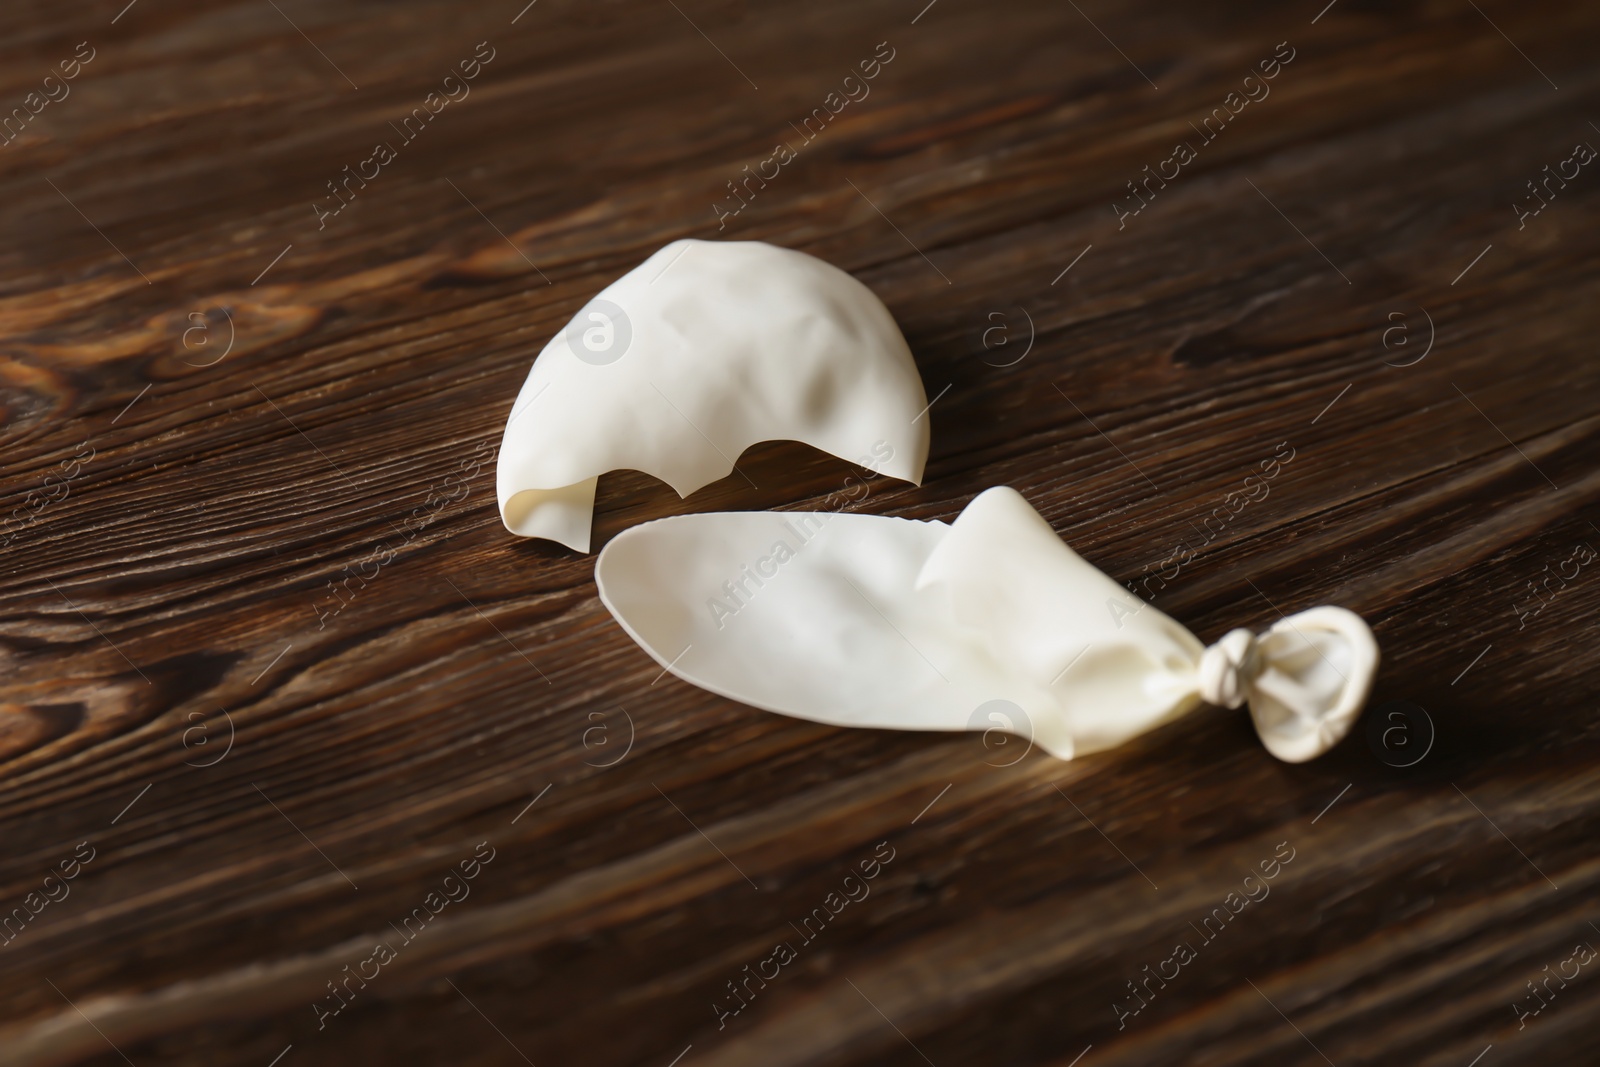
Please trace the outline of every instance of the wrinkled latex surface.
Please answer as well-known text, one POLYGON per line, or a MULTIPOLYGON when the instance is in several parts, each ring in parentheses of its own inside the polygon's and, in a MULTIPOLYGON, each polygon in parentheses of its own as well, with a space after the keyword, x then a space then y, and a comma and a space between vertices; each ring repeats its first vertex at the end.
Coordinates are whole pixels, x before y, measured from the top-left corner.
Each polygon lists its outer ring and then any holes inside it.
POLYGON ((1262 741, 1273 754, 1291 763, 1309 759, 1338 743, 1360 715, 1377 663, 1377 647, 1361 618, 1340 608, 1318 607, 1281 621, 1259 639, 1240 630, 1208 649, 1184 627, 1131 594, 1068 548, 1018 493, 1002 486, 979 494, 952 524, 852 514, 780 512, 715 513, 674 517, 632 527, 611 541, 596 561, 600 597, 625 630, 662 666, 690 683, 759 708, 833 725, 925 730, 991 730, 997 721, 1063 760, 1112 747, 1192 710, 1204 700, 1235 706, 1247 701, 1262 741), (995 719, 995 701, 1007 701, 1019 711, 995 719))
POLYGON ((679 240, 667 245, 600 293, 539 354, 513 406, 498 455, 497 492, 502 521, 513 534, 551 539, 587 552, 598 475, 615 469, 638 469, 665 481, 683 496, 728 474, 745 448, 764 440, 793 439, 899 479, 920 483, 928 449, 927 399, 908 346, 882 301, 850 275, 809 255, 759 242, 679 240))

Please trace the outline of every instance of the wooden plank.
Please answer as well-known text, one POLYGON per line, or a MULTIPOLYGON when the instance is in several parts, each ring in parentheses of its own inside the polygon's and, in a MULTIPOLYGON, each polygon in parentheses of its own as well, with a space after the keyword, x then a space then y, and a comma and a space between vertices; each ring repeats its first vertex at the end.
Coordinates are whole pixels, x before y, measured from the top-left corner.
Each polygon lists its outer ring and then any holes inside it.
MULTIPOLYGON (((534 1063, 1499 1064, 1573 1062, 1598 1036, 1591 975, 1542 984, 1595 929, 1595 581, 1543 582, 1600 533, 1597 179, 1585 169, 1521 227, 1512 205, 1595 129, 1597 12, 1562 4, 1137 5, 644 2, 332 7, 141 1, 66 12, 23 4, 0 15, 0 103, 26 109, 22 135, 0 148, 0 349, 6 566, 0 569, 0 906, 24 907, 80 848, 77 875, 0 949, 0 1064, 534 1063), (1436 736, 1415 766, 1391 767, 1361 730, 1322 760, 1288 767, 1264 753, 1243 714, 1208 709, 1115 751, 1063 764, 1036 752, 1004 767, 974 738, 835 730, 757 712, 664 677, 595 600, 591 558, 505 534, 492 501, 493 448, 531 357, 591 295, 665 242, 682 236, 771 241, 828 258, 879 292, 911 341, 932 405, 933 449, 921 488, 875 478, 859 512, 948 519, 988 485, 1017 486, 1079 552, 1208 639, 1320 602, 1345 603, 1371 619, 1385 656, 1372 704, 1421 704, 1436 736), (1281 846, 1294 851, 1264 897, 1208 938, 1198 924, 1281 846), (394 128, 476 50, 494 58, 412 142, 394 128), (819 930, 799 925, 879 846, 893 854, 862 899, 819 930), (1199 126, 1264 58, 1287 55, 1268 87, 1206 142, 1199 126), (494 857, 412 940, 399 927, 478 848, 494 857), (800 126, 864 59, 894 55, 813 139, 800 126), (328 185, 387 139, 399 151, 336 215, 328 185), (1282 448, 1293 454, 1262 500, 1216 518, 1226 495, 1282 448), (798 157, 745 204, 727 188, 782 140, 798 157), (94 56, 37 115, 23 101, 86 40, 94 56), (387 546, 395 555, 333 615, 327 588, 387 546), (1199 148, 1177 178, 1129 191, 1181 141, 1199 148), (399 947, 374 978, 332 991, 381 939, 399 947), (774 979, 747 977, 785 940, 797 955, 774 979), (1149 978, 1185 939, 1195 953, 1173 979, 1149 978), (1197 554, 1178 574, 1156 577, 1180 542, 1197 554)), ((740 459, 744 471, 683 499, 633 471, 602 479, 595 541, 657 516, 707 510, 816 507, 852 469, 795 443, 768 443, 740 459)))

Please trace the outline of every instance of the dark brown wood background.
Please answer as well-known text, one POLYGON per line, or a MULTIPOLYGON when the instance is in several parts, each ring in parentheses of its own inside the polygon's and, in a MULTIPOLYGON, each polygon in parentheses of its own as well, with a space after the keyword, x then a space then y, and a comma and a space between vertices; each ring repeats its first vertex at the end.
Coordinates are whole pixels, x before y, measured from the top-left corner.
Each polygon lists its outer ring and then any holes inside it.
MULTIPOLYGON (((1529 990, 1600 933, 1597 567, 1573 562, 1600 543, 1599 171, 1587 166, 1519 229, 1528 183, 1600 136, 1600 11, 1591 4, 1489 0, 1230 2, 554 0, 497 3, 109 0, 66 6, 27 0, 0 15, 0 104, 8 114, 84 41, 95 57, 0 155, 4 554, 0 584, 0 910, 24 909, 84 841, 95 857, 0 950, 0 1064, 629 1064, 1450 1065, 1577 1064, 1600 1042, 1600 976, 1592 965, 1536 1003, 1529 990), (507 535, 495 514, 492 451, 531 358, 589 297, 669 239, 762 239, 823 256, 871 285, 902 323, 934 402, 926 484, 876 481, 860 512, 948 519, 985 486, 1015 485, 1087 559, 1130 582, 1159 563, 1286 441, 1295 458, 1155 600, 1205 640, 1319 603, 1346 604, 1372 621, 1385 657, 1372 704, 1419 704, 1387 748, 1357 733, 1308 766, 1275 762, 1240 713, 1208 709, 1121 749, 1072 762, 1003 755, 966 736, 840 731, 757 712, 664 677, 596 601, 591 557, 507 535), (313 205, 483 40, 495 53, 471 89, 320 230, 313 205), (1284 41, 1296 58, 1148 207, 1119 230, 1112 205, 1284 41), (712 206, 883 42, 894 61, 719 234, 712 206), (1295 854, 1271 887, 1119 1030, 1115 1004, 1283 841, 1295 854), (313 1005, 484 841, 495 858, 324 1028, 313 1005), (882 841, 895 859, 810 945, 793 930, 882 841), (784 939, 799 956, 719 1030, 714 1003, 784 939), (361 571, 336 617, 329 584, 361 571)), ((728 478, 684 500, 637 472, 602 479, 595 544, 646 518, 700 510, 816 507, 852 468, 799 445, 764 444, 728 478)))

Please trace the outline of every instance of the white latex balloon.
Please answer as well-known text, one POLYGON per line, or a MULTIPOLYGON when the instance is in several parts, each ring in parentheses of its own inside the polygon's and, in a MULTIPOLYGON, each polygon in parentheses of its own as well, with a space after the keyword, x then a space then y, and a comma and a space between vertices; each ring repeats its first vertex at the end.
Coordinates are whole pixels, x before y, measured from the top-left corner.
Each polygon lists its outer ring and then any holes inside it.
POLYGON ((928 449, 927 400, 910 351, 890 313, 872 292, 848 274, 813 257, 763 243, 680 240, 666 246, 601 292, 541 351, 513 407, 498 451, 497 492, 502 520, 513 534, 551 539, 587 552, 598 475, 616 469, 638 469, 662 479, 683 496, 728 474, 745 448, 764 440, 793 439, 891 476, 920 484, 928 449))
POLYGON ((1209 649, 1178 623, 1129 593, 1066 546, 1017 492, 1001 486, 980 494, 952 524, 849 514, 778 512, 718 513, 672 517, 633 527, 609 542, 596 564, 600 597, 625 630, 663 667, 694 685, 767 710, 834 725, 927 730, 1012 730, 1062 759, 1114 747, 1207 701, 1234 708, 1247 702, 1268 751, 1289 763, 1307 760, 1333 747, 1355 724, 1377 665, 1377 647, 1365 622, 1343 608, 1319 607, 1282 620, 1260 639, 1237 629, 1209 649))

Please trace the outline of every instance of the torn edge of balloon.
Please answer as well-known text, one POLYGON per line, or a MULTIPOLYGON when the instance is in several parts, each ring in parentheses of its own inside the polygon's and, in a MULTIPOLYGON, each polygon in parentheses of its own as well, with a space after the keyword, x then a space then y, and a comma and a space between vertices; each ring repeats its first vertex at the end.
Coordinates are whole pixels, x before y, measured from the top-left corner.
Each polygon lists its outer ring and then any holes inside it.
POLYGON ((761 242, 711 242, 688 239, 672 242, 603 290, 548 342, 535 361, 508 418, 497 460, 497 495, 502 521, 513 534, 554 540, 588 552, 598 477, 611 470, 637 469, 665 481, 682 496, 733 472, 743 451, 760 441, 792 439, 895 478, 920 484, 929 447, 929 404, 909 348, 885 305, 858 279, 814 257, 761 242))

